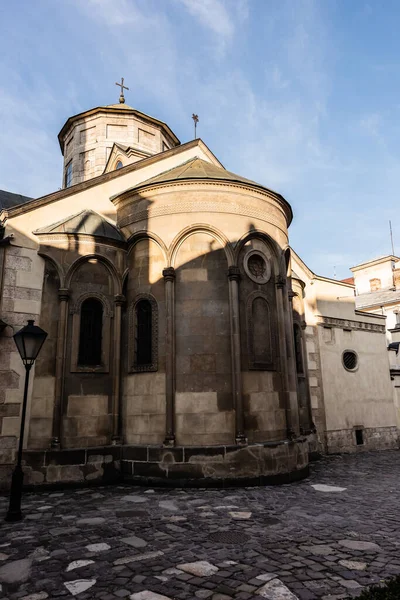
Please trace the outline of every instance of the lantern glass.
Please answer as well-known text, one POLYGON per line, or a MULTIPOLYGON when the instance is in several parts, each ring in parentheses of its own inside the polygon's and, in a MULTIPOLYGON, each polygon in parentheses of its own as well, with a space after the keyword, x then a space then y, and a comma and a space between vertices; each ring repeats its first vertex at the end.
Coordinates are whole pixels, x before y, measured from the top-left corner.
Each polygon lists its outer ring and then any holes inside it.
POLYGON ((25 366, 30 366, 34 363, 47 336, 47 333, 39 327, 34 325, 34 320, 28 320, 28 325, 24 327, 14 335, 14 340, 22 360, 25 366))

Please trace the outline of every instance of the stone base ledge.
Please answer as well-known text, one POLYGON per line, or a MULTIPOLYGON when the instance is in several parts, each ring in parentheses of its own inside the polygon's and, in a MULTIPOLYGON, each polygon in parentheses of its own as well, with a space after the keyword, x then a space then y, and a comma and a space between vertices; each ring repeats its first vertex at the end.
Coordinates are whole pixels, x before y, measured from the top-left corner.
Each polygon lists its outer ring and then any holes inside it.
POLYGON ((326 431, 327 454, 349 453, 380 450, 399 449, 399 429, 395 426, 370 428, 356 427, 349 429, 326 431), (355 432, 358 428, 362 430, 363 444, 357 445, 355 432))
MULTIPOLYGON (((37 451, 27 451, 23 453, 24 484, 26 488, 47 487, 66 487, 66 485, 83 485, 125 482, 147 485, 164 485, 176 487, 239 486, 288 483, 308 476, 308 443, 306 438, 243 446, 229 445, 197 447, 129 446, 106 446, 93 448, 37 451)), ((0 489, 8 489, 10 482, 10 464, 2 477, 0 469, 0 489)))

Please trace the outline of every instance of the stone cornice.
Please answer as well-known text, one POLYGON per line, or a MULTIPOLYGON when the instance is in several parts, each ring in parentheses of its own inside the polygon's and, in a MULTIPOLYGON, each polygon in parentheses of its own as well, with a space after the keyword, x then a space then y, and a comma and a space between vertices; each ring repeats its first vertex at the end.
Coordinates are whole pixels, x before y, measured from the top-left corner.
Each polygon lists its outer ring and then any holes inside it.
MULTIPOLYGON (((128 202, 142 201, 146 198, 141 194, 145 192, 151 202, 151 192, 191 186, 205 186, 219 188, 227 188, 245 190, 260 193, 261 199, 265 201, 265 196, 277 205, 286 221, 288 227, 292 221, 293 215, 291 207, 282 196, 260 185, 237 181, 207 178, 201 179, 199 178, 150 184, 133 190, 128 190, 112 200, 117 210, 121 210, 128 202)), ((266 211, 250 208, 243 203, 219 200, 215 202, 194 200, 193 201, 177 202, 170 204, 138 211, 131 217, 124 217, 118 220, 118 225, 121 229, 130 223, 148 219, 152 216, 187 212, 187 205, 191 204, 195 209, 188 212, 226 212, 232 214, 240 214, 261 219, 280 227, 280 223, 266 211), (234 210, 234 207, 241 207, 241 210, 234 210), (225 204, 227 210, 222 210, 225 204), (268 218, 263 217, 264 212, 268 218)))
POLYGON ((318 326, 334 328, 356 330, 372 332, 384 334, 386 330, 385 325, 381 325, 370 323, 345 319, 317 315, 316 317, 318 326))
POLYGON ((63 142, 67 132, 73 123, 82 119, 101 113, 105 113, 119 115, 129 115, 134 116, 145 122, 150 122, 155 125, 164 130, 167 134, 174 142, 177 146, 181 142, 167 124, 157 119, 130 107, 129 109, 124 103, 121 107, 117 106, 102 106, 93 108, 68 118, 58 135, 59 145, 63 154, 63 142))

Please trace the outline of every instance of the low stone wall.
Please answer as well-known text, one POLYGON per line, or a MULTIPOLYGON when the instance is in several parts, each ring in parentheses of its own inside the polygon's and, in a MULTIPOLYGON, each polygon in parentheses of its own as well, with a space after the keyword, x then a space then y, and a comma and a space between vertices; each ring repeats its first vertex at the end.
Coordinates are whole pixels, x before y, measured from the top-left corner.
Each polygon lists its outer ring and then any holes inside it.
MULTIPOLYGON (((275 484, 286 483, 304 478, 308 475, 308 444, 305 438, 295 440, 245 446, 177 447, 169 448, 158 446, 110 446, 94 448, 66 450, 26 451, 23 456, 24 483, 26 487, 50 486, 54 487, 72 484, 110 483, 124 481, 129 481, 139 484, 177 486, 219 486, 275 484)), ((0 482, 0 487, 6 490, 10 482, 10 472, 0 482)))
POLYGON ((395 426, 388 427, 368 428, 355 428, 341 430, 327 431, 326 434, 327 449, 328 453, 344 453, 364 451, 378 450, 395 449, 399 447, 399 429, 395 426), (362 432, 363 444, 357 445, 356 437, 355 433, 356 429, 361 429, 362 432))

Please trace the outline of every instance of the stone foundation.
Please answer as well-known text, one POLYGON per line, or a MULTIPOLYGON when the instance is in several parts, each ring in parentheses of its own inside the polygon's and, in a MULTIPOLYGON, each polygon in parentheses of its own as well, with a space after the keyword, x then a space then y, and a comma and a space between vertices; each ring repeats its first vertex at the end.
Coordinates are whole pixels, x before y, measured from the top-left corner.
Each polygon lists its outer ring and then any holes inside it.
POLYGON ((356 427, 350 429, 330 431, 326 431, 327 453, 346 453, 360 451, 395 449, 399 447, 399 432, 398 428, 394 426, 388 427, 368 428, 356 427), (358 429, 362 431, 362 439, 363 443, 357 444, 356 431, 358 429))
MULTIPOLYGON (((245 446, 174 447, 170 448, 158 446, 110 446, 95 448, 66 450, 28 451, 24 453, 24 484, 28 487, 47 486, 60 487, 70 484, 88 485, 92 483, 108 483, 130 481, 139 484, 200 487, 205 486, 239 486, 288 483, 308 476, 308 444, 305 438, 295 440, 245 446)), ((10 482, 10 475, 8 471, 0 481, 0 487, 6 490, 10 482)))

